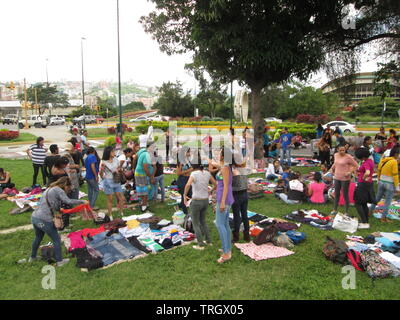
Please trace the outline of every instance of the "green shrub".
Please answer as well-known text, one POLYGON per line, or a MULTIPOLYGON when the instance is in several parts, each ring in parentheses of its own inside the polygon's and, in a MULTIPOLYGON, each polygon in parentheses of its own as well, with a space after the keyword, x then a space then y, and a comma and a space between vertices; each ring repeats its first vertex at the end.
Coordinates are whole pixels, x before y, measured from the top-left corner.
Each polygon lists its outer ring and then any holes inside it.
POLYGON ((115 146, 116 144, 116 137, 112 136, 113 137, 109 137, 105 140, 104 145, 106 147, 111 146, 115 146))
POLYGON ((129 141, 130 138, 133 142, 138 143, 138 137, 139 136, 130 134, 128 135, 124 135, 123 138, 123 144, 126 145, 129 141))

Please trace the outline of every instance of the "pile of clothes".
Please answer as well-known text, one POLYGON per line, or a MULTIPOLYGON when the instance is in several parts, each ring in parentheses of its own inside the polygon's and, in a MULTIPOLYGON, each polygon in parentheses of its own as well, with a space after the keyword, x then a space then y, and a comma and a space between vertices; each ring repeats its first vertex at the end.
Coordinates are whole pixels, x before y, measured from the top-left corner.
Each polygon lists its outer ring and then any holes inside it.
POLYGON ((254 223, 250 229, 250 234, 253 238, 252 242, 243 244, 239 243, 235 243, 235 246, 244 254, 257 261, 262 260, 282 257, 294 254, 290 249, 294 248, 295 245, 303 241, 307 237, 304 233, 297 230, 301 224, 292 223, 282 219, 274 218, 269 218, 262 215, 248 212, 249 220, 254 223))
POLYGON ((323 230, 333 230, 333 219, 329 216, 317 210, 296 210, 284 216, 284 219, 306 224, 317 228, 323 230))
POLYGON ((259 178, 249 178, 248 181, 248 195, 249 199, 253 199, 263 197, 265 193, 266 194, 272 194, 276 186, 277 185, 265 179, 259 178))
POLYGON ((338 263, 343 265, 350 264, 356 269, 360 271, 365 271, 372 279, 381 278, 386 278, 390 276, 396 277, 400 276, 400 231, 395 232, 375 232, 365 237, 350 235, 346 235, 346 241, 332 239, 327 236, 327 241, 323 248, 323 252, 326 258, 333 262, 338 263))
POLYGON ((145 255, 149 253, 155 253, 181 245, 185 242, 190 242, 195 239, 195 235, 172 223, 172 222, 153 215, 152 213, 146 213, 141 215, 134 215, 120 219, 115 219, 112 221, 101 225, 97 228, 92 229, 88 228, 73 232, 62 236, 62 240, 68 251, 72 253, 77 259, 77 267, 89 270, 95 269, 110 265, 116 262, 133 258, 145 255))
POLYGON ((298 158, 291 159, 291 163, 299 167, 316 167, 319 163, 320 165, 320 161, 316 159, 311 159, 298 157, 298 158))
MULTIPOLYGON (((389 207, 389 212, 387 216, 388 219, 396 220, 400 220, 400 201, 399 201, 393 200, 395 201, 392 201, 389 207)), ((382 201, 378 203, 373 214, 374 217, 379 219, 382 217, 382 213, 384 204, 384 201, 382 201)))
POLYGON ((29 211, 33 211, 37 207, 40 200, 45 189, 43 189, 39 186, 31 188, 24 188, 19 192, 15 194, 8 197, 7 200, 14 202, 17 206, 17 208, 12 209, 10 212, 11 215, 20 214, 29 211))

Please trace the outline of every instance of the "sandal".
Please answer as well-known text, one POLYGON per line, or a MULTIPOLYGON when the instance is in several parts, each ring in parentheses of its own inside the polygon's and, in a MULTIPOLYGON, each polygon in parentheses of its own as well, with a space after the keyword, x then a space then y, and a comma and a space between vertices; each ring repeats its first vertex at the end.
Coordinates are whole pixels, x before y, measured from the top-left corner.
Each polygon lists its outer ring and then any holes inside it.
POLYGON ((217 260, 218 264, 219 262, 220 264, 225 262, 231 259, 231 257, 227 258, 226 258, 222 256, 217 260))

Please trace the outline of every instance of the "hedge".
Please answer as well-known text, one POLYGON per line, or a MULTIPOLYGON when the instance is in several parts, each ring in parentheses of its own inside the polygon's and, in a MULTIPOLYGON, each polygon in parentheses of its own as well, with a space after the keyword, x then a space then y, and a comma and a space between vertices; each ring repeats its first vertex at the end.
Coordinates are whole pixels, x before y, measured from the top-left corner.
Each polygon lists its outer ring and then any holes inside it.
MULTIPOLYGON (((181 121, 177 121, 178 128, 180 126, 200 127, 205 126, 222 126, 229 127, 230 123, 226 121, 211 121, 203 122, 181 121)), ((152 122, 153 128, 156 129, 160 129, 164 131, 169 127, 169 122, 152 122)), ((148 122, 143 121, 142 123, 137 126, 136 127, 136 132, 141 132, 143 129, 146 133, 147 131, 149 126, 148 122)), ((251 127, 251 123, 236 123, 233 125, 238 126, 246 126, 251 127)))
POLYGON ((19 137, 19 132, 17 131, 11 131, 6 129, 2 129, 1 131, 0 129, 0 140, 11 140, 15 139, 19 137))

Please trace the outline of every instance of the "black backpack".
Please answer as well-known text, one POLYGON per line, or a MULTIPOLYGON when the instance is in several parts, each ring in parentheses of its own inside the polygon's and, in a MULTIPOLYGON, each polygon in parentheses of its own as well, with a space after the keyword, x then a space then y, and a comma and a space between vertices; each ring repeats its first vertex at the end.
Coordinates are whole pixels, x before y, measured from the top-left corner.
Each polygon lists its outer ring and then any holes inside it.
POLYGON ((348 261, 347 255, 348 247, 345 242, 341 240, 337 240, 333 239, 328 236, 327 235, 327 240, 323 248, 323 252, 325 256, 327 259, 332 261, 332 262, 341 264, 345 265, 349 262, 348 261))

